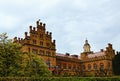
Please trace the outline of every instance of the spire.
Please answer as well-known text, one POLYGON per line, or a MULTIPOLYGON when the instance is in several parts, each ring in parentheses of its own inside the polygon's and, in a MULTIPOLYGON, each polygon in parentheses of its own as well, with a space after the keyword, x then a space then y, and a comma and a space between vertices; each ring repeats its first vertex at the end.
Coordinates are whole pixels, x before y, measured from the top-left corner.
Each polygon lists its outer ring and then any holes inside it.
POLYGON ((87 39, 86 38, 85 43, 83 47, 84 48, 84 52, 91 52, 90 48, 90 44, 89 44, 87 39))

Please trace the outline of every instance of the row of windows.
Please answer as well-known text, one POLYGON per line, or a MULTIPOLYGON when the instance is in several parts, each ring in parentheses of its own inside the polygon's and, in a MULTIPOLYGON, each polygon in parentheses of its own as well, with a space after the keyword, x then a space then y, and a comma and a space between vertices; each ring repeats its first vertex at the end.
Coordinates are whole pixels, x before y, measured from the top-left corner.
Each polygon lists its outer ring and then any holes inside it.
MULTIPOLYGON (((37 54, 50 56, 55 56, 54 52, 46 51, 42 50, 32 49, 32 53, 37 54)), ((30 48, 28 50, 30 53, 30 48)))
POLYGON ((58 64, 58 68, 69 69, 79 69, 81 68, 76 65, 72 65, 70 63, 67 67, 67 64, 58 64))
MULTIPOLYGON (((44 42, 43 44, 43 41, 40 41, 40 46, 43 46, 44 42)), ((33 40, 33 44, 37 44, 37 41, 35 40, 33 40)), ((50 43, 47 42, 46 45, 48 48, 50 45, 50 43)))
MULTIPOLYGON (((99 64, 100 67, 98 69, 98 66, 95 62, 93 65, 93 69, 95 70, 100 69, 104 69, 104 64, 102 63, 99 64)), ((88 71, 92 69, 92 65, 90 64, 88 64, 87 67, 88 67, 88 71)), ((110 63, 108 61, 108 70, 110 67, 110 63)), ((87 69, 86 68, 84 64, 83 66, 83 70, 87 69)))
MULTIPOLYGON (((43 40, 44 39, 44 35, 42 34, 40 34, 39 37, 40 40, 43 40)), ((32 35, 33 37, 37 37, 37 35, 32 35)))

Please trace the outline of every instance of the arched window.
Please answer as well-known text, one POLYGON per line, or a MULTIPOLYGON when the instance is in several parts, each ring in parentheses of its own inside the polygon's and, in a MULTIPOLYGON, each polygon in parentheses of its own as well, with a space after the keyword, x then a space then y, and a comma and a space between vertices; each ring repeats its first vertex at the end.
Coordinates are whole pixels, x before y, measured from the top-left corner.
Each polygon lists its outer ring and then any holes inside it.
POLYGON ((91 69, 91 65, 89 63, 88 65, 88 71, 92 70, 91 69))
POLYGON ((95 62, 93 65, 94 70, 97 70, 97 64, 95 62))
POLYGON ((102 63, 100 63, 100 69, 103 70, 104 68, 104 64, 102 63))

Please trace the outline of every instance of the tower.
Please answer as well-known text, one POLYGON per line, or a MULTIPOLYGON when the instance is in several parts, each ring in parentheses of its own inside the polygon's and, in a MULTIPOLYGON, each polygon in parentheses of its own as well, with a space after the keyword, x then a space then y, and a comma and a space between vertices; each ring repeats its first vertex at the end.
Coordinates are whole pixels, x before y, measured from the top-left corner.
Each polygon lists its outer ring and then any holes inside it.
POLYGON ((85 41, 84 47, 83 45, 84 52, 91 52, 90 48, 91 48, 89 43, 88 42, 87 38, 85 41))

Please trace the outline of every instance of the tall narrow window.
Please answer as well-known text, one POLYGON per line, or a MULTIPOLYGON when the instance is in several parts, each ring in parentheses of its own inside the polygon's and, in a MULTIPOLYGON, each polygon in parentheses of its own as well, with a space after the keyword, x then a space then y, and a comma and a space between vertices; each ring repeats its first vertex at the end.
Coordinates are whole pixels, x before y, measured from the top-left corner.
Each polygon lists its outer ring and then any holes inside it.
POLYGON ((40 41, 40 46, 43 46, 43 41, 40 41))
POLYGON ((61 64, 58 64, 58 68, 61 69, 61 64))
POLYGON ((93 65, 94 70, 97 70, 97 64, 95 62, 93 65))
POLYGON ((63 64, 63 68, 66 69, 66 64, 63 64))
POLYGON ((33 40, 33 44, 36 44, 37 41, 35 40, 33 40))
POLYGON ((91 65, 89 63, 88 65, 88 71, 92 70, 91 69, 91 65))
POLYGON ((104 64, 102 63, 100 63, 100 70, 103 70, 104 68, 104 64))

